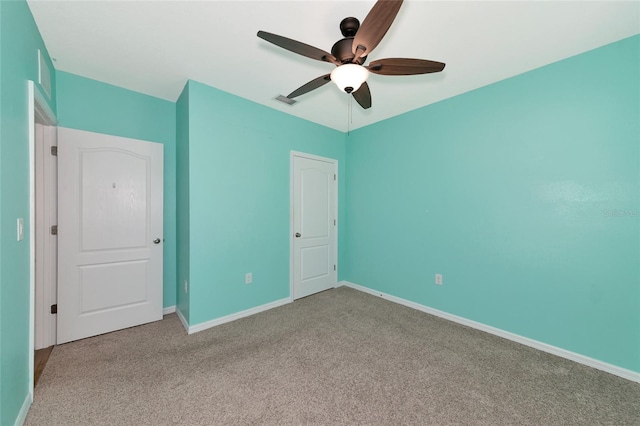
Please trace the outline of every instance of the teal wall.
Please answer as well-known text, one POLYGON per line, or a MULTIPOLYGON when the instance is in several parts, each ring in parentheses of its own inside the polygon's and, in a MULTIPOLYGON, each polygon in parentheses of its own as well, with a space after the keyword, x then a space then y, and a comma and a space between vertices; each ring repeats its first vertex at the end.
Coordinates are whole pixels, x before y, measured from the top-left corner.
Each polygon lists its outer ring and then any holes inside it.
MULTIPOLYGON (((0 269, 0 425, 10 425, 14 423, 29 391, 29 240, 32 230, 28 228, 29 214, 29 162, 28 133, 30 124, 28 118, 28 80, 37 81, 38 66, 36 53, 39 48, 47 57, 48 65, 52 67, 47 53, 26 1, 0 1, 0 163, 0 269), (16 242, 16 220, 19 216, 25 219, 25 231, 24 240, 16 242)), ((55 113, 55 89, 50 106, 55 113)), ((56 75, 51 75, 54 83, 56 75)))
MULTIPOLYGON (((2 128, 2 104, 1 99, 4 97, 2 87, 2 56, 3 58, 2 49, 2 41, 3 37, 2 35, 3 31, 0 27, 0 130, 2 128)), ((3 407, 1 383, 4 377, 2 370, 3 359, 2 356, 2 336, 0 336, 0 425, 3 418, 3 407)), ((2 282, 2 245, 0 242, 0 308, 2 307, 2 282)), ((2 234, 3 236, 1 223, 2 213, 2 197, 0 192, 0 241, 3 241, 2 234)), ((2 163, 2 132, 0 131, 0 166, 2 163)), ((0 4, 0 26, 2 26, 2 7, 0 4)), ((2 331, 2 316, 0 312, 0 334, 2 331)), ((2 186, 2 175, 0 172, 0 190, 2 186)))
MULTIPOLYGON (((2 5, 0 4, 0 130, 2 128, 2 102, 1 100, 4 96, 4 92, 2 89, 2 57, 4 56, 2 53, 2 45, 3 33, 1 25, 2 25, 2 5)), ((3 362, 2 353, 2 336, 0 336, 0 425, 3 418, 3 406, 1 384, 3 379, 2 366, 3 362)), ((2 246, 0 242, 0 308, 2 307, 2 246)), ((3 236, 1 223, 2 213, 2 197, 0 192, 0 241, 3 241, 2 234, 3 236)), ((2 132, 0 131, 0 166, 2 163, 2 132)), ((2 316, 0 312, 0 334, 2 331, 2 316)), ((2 186, 2 175, 0 172, 0 191, 2 186)))
MULTIPOLYGON (((334 130, 306 121, 190 80, 188 87, 189 117, 189 150, 190 304, 190 325, 197 324, 284 298, 290 296, 289 265, 290 151, 293 150, 338 159, 340 176, 345 170, 345 135, 334 130), (244 285, 245 272, 253 272, 253 284, 244 285)), ((345 186, 343 180, 339 180, 339 206, 345 205, 345 186)), ((339 259, 343 258, 344 240, 341 226, 339 232, 339 259)), ((345 209, 340 207, 339 223, 343 223, 345 209)))
POLYGON ((638 372, 640 368, 640 36, 636 36, 352 132, 347 141, 347 217, 346 236, 349 249, 343 275, 346 280, 638 372), (434 286, 434 273, 443 273, 444 286, 434 286))
POLYGON ((189 207, 190 203, 189 190, 189 177, 190 173, 189 164, 189 83, 187 82, 176 104, 176 130, 177 200, 177 280, 178 284, 177 291, 177 309, 188 323, 190 316, 188 293, 184 291, 184 280, 189 281, 190 253, 190 244, 189 207))
POLYGON ((164 306, 174 306, 176 302, 176 147, 175 143, 176 127, 176 107, 175 103, 69 73, 57 71, 57 101, 59 125, 64 127, 160 143, 164 144, 164 270, 163 274, 164 288, 164 306))

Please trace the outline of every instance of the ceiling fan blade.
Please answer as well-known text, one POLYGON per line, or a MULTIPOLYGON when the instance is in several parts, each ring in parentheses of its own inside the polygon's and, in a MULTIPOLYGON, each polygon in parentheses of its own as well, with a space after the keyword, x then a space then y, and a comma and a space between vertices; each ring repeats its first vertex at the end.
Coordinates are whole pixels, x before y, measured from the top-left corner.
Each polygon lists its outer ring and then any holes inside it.
POLYGON ((394 20, 402 4, 403 0, 378 0, 366 17, 355 35, 352 46, 352 53, 355 55, 354 62, 361 57, 367 56, 379 43, 387 32, 394 20))
POLYGON ((309 58, 332 63, 340 65, 339 61, 331 54, 318 48, 308 45, 298 41, 274 34, 262 31, 258 31, 257 36, 269 42, 292 52, 305 56, 309 58))
POLYGON ((371 95, 369 87, 367 82, 363 82, 359 89, 352 94, 356 101, 361 105, 364 110, 370 108, 372 104, 371 99, 371 95))
POLYGON ((373 73, 383 75, 413 75, 439 72, 443 70, 446 64, 440 62, 420 59, 398 58, 388 58, 372 61, 366 68, 373 73))
POLYGON ((305 84, 294 91, 287 96, 287 98, 292 99, 303 94, 307 93, 320 87, 331 81, 330 74, 326 74, 315 79, 305 84))

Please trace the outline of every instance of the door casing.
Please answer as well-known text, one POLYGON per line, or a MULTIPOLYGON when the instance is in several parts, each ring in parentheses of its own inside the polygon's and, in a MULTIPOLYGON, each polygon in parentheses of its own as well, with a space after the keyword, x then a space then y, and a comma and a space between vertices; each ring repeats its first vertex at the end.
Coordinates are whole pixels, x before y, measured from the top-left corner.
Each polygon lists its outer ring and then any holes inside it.
POLYGON ((55 127, 57 123, 57 118, 50 107, 45 96, 31 79, 27 84, 29 163, 29 217, 28 224, 29 246, 29 325, 29 354, 29 376, 28 381, 29 397, 29 403, 33 402, 34 368, 35 336, 35 290, 36 272, 35 268, 36 260, 36 236, 34 231, 37 226, 44 226, 36 223, 36 194, 35 190, 36 176, 35 160, 36 144, 36 123, 55 127))
POLYGON ((36 235, 35 296, 35 350, 55 345, 56 341, 56 315, 51 313, 51 306, 57 303, 57 237, 52 234, 51 227, 57 224, 57 157, 51 154, 51 146, 57 146, 57 127, 43 124, 41 119, 36 118, 35 157, 35 172, 36 182, 35 191, 36 199, 35 203, 36 225, 34 231, 36 235))

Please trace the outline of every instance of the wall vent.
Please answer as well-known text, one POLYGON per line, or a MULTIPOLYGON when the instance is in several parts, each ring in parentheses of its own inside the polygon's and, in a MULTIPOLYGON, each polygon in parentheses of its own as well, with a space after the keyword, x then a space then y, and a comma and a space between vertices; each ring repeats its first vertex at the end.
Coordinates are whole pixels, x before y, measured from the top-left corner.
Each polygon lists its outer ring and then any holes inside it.
POLYGON ((49 99, 51 99, 51 71, 48 65, 42 52, 38 48, 38 82, 41 87, 46 94, 49 99))
POLYGON ((281 95, 280 95, 275 98, 275 99, 288 105, 292 105, 296 103, 297 101, 293 99, 291 99, 285 96, 281 95))

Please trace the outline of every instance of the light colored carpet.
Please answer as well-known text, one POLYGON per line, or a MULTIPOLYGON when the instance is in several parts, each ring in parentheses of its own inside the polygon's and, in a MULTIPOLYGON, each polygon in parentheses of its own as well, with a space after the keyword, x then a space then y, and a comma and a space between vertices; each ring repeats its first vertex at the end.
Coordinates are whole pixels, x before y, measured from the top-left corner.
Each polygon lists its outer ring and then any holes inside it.
POLYGON ((640 385, 497 337, 416 311, 348 288, 341 288, 324 292, 269 311, 188 336, 176 316, 171 314, 158 322, 58 346, 54 350, 35 391, 35 399, 25 425, 163 425, 290 424, 555 425, 640 425, 640 385))

